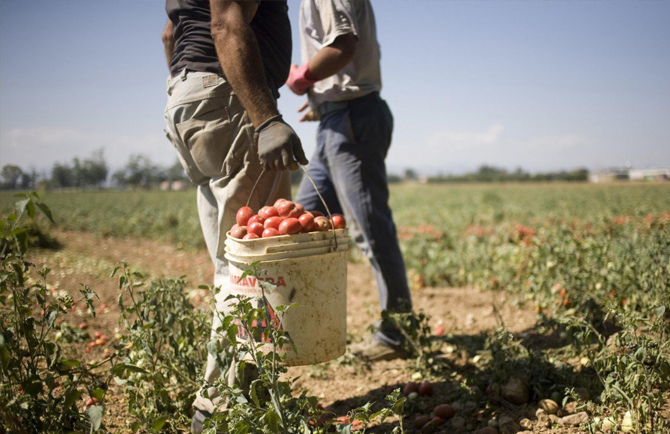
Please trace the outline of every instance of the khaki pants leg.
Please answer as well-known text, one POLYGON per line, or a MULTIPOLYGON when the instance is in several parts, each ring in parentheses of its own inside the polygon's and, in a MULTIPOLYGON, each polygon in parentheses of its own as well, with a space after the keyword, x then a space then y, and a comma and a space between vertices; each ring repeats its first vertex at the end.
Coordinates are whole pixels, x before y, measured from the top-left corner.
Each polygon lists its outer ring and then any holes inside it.
MULTIPOLYGON (((168 135, 188 176, 198 185, 197 204, 202 230, 210 256, 215 268, 214 286, 221 288, 216 298, 217 310, 225 313, 227 309, 223 301, 230 293, 228 282, 228 263, 224 256, 226 232, 234 224, 237 210, 248 203, 252 209, 257 210, 281 197, 290 198, 291 192, 289 172, 264 172, 251 198, 250 193, 263 170, 257 156, 253 126, 241 103, 226 80, 216 74, 189 72, 169 79, 167 87, 168 102, 165 114, 168 135)), ((209 400, 199 393, 193 405, 198 409, 213 412, 218 404, 218 394, 213 387, 208 390, 209 400)), ((214 358, 209 354, 205 374, 206 383, 213 384, 222 374, 214 358)), ((216 331, 220 324, 219 316, 215 312, 212 327, 212 338, 218 338, 216 331)), ((234 365, 227 376, 229 385, 234 381, 234 365)))

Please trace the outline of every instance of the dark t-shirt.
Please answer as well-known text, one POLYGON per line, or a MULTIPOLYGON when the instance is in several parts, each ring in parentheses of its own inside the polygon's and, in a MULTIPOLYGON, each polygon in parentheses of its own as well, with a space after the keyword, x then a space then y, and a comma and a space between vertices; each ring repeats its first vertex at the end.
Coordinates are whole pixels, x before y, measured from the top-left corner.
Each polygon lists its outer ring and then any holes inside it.
MULTIPOLYGON (((166 0, 166 11, 174 27, 175 49, 170 65, 171 74, 175 76, 185 69, 200 72, 211 72, 223 75, 223 71, 217 55, 211 35, 211 17, 209 0, 166 0)), ((290 24, 286 0, 265 0, 260 2, 257 11, 250 24, 258 42, 267 81, 274 95, 278 97, 278 90, 287 80, 290 66, 292 45, 290 24)))

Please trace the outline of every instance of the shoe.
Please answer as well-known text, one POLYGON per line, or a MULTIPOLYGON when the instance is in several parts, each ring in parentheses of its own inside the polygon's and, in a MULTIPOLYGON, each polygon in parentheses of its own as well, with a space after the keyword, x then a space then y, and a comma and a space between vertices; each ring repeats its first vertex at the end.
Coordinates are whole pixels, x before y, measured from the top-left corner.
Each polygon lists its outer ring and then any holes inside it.
POLYGON ((384 343, 374 338, 369 341, 360 343, 351 346, 351 353, 360 358, 369 362, 384 361, 392 360, 400 358, 407 358, 409 355, 407 351, 399 347, 394 347, 384 343))
POLYGON ((196 409, 192 418, 191 429, 191 433, 196 434, 202 434, 205 420, 211 417, 211 413, 203 410, 196 409))

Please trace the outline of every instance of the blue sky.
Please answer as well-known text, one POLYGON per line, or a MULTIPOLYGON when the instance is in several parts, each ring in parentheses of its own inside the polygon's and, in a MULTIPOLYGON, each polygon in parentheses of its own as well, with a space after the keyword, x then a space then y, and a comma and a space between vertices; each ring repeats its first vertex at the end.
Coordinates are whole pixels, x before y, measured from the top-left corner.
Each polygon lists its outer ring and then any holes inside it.
MULTIPOLYGON (((383 96, 388 101, 395 116, 394 142, 387 160, 389 171, 399 173, 408 167, 426 173, 459 173, 486 164, 513 169, 519 166, 531 171, 563 170, 584 166, 594 170, 629 163, 636 167, 670 167, 670 1, 537 1, 373 0, 382 52, 383 96)), ((0 0, 0 164, 17 164, 24 168, 50 168, 54 162, 69 163, 73 157, 89 158, 96 149, 104 148, 106 159, 113 168, 121 167, 133 153, 143 153, 159 164, 173 164, 176 155, 162 133, 167 71, 160 34, 166 20, 163 1, 39 0, 0 0)), ((316 124, 299 124, 296 110, 304 101, 284 88, 278 106, 301 137, 309 156, 314 149, 316 124)), ((294 63, 299 61, 297 24, 298 0, 288 0, 294 35, 294 63)))

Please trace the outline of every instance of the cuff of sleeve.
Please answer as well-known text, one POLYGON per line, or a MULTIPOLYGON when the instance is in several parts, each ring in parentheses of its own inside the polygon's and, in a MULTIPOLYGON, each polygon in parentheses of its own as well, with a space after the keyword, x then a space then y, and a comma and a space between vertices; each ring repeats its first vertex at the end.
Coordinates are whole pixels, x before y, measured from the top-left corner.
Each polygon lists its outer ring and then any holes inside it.
POLYGON ((322 47, 329 46, 334 42, 337 37, 342 36, 348 34, 353 34, 356 39, 358 39, 358 33, 356 29, 346 25, 342 25, 336 27, 332 32, 325 36, 325 37, 321 44, 322 47))

